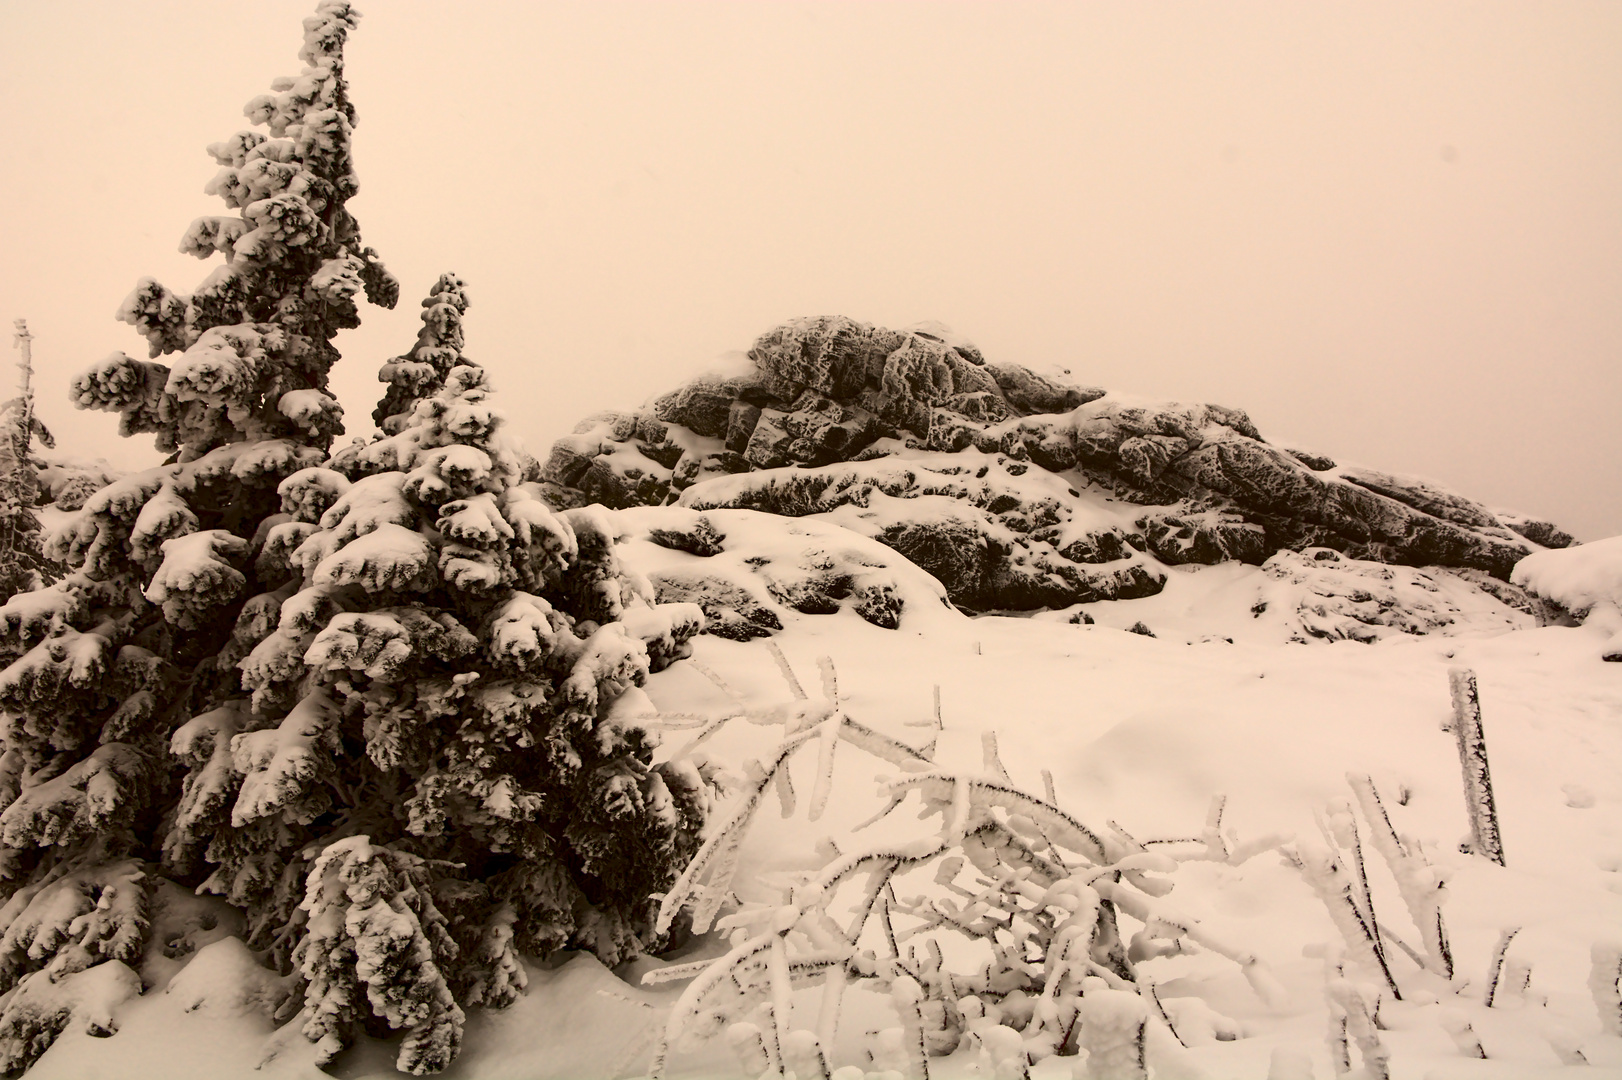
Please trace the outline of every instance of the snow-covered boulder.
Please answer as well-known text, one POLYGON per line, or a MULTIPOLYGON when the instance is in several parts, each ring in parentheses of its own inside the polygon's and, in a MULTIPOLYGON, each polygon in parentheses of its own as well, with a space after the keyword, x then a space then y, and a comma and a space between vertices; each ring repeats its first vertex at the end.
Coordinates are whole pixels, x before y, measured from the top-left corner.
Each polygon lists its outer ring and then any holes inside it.
POLYGON ((660 603, 696 603, 703 611, 710 634, 742 641, 774 634, 797 614, 826 616, 848 610, 875 626, 893 630, 948 611, 946 592, 939 582, 882 544, 827 520, 802 520, 789 523, 755 511, 726 509, 702 513, 684 507, 631 508, 613 514, 618 553, 625 566, 648 579, 660 603))
POLYGON ((1575 619, 1609 632, 1609 639, 1602 652, 1604 660, 1622 662, 1622 535, 1565 549, 1540 551, 1523 559, 1514 567, 1512 582, 1564 609, 1575 619))

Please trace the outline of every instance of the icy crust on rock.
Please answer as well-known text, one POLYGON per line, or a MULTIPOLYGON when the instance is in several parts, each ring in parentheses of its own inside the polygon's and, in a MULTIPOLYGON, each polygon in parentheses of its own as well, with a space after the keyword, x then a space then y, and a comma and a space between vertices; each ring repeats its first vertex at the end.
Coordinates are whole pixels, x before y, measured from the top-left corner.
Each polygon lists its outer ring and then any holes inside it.
POLYGON ((540 473, 539 493, 560 507, 595 502, 614 508, 675 502, 696 509, 746 508, 792 517, 823 516, 893 547, 942 581, 954 602, 970 610, 1029 610, 1153 595, 1164 585, 1168 567, 1238 561, 1259 566, 1278 552, 1325 548, 1357 561, 1462 569, 1492 595, 1517 561, 1533 550, 1572 542, 1547 522, 1494 511, 1427 481, 1377 472, 1270 445, 1241 410, 1215 405, 1149 403, 1058 384, 1016 365, 989 362, 972 344, 935 325, 897 332, 834 316, 793 320, 762 335, 747 354, 632 413, 601 413, 555 444, 540 473))
POLYGON ((1302 552, 1278 551, 1259 567, 1230 561, 1216 566, 1169 568, 1163 588, 1153 596, 1125 601, 1099 601, 1037 614, 1036 619, 1122 630, 1194 644, 1274 645, 1348 641, 1370 644, 1395 642, 1425 635, 1476 638, 1535 628, 1546 622, 1546 605, 1520 588, 1477 571, 1406 567, 1354 559, 1327 548, 1309 548, 1302 552))

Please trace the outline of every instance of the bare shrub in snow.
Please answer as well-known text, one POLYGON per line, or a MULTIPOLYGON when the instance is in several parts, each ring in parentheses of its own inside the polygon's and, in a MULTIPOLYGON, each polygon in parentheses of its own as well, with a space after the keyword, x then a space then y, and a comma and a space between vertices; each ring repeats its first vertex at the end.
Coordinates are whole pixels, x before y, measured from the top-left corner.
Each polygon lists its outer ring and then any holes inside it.
POLYGON ((1098 834, 1046 799, 1028 794, 1009 781, 988 738, 982 774, 940 771, 922 753, 862 725, 842 711, 832 665, 823 660, 823 697, 808 697, 782 662, 796 700, 788 706, 743 711, 751 720, 785 723, 785 738, 768 762, 747 765, 749 783, 660 906, 662 926, 689 912, 696 932, 717 926, 733 945, 724 958, 652 971, 644 982, 692 978, 671 1011, 651 1073, 661 1075, 669 1052, 724 1032, 750 1075, 828 1076, 844 990, 862 979, 888 994, 900 1025, 878 1033, 875 1066, 926 1078, 929 1056, 950 1053, 968 1036, 977 1040, 991 1076, 1022 1077, 1031 1061, 1086 1050, 1095 1076, 1145 1078, 1147 1027, 1164 1021, 1138 966, 1143 960, 1203 947, 1234 960, 1259 993, 1273 1000, 1279 991, 1260 958, 1232 946, 1165 902, 1177 860, 1145 849, 1123 833, 1098 834), (914 837, 837 855, 819 872, 802 874, 775 903, 746 903, 717 922, 751 817, 774 787, 789 811, 794 802, 786 764, 802 748, 817 746, 818 764, 808 815, 819 816, 831 785, 834 750, 846 741, 904 770, 886 783, 886 815, 916 797, 934 828, 914 837), (798 1028, 790 1020, 790 997, 797 988, 821 984, 815 1026, 798 1028), (979 966, 963 969, 964 942, 979 966))

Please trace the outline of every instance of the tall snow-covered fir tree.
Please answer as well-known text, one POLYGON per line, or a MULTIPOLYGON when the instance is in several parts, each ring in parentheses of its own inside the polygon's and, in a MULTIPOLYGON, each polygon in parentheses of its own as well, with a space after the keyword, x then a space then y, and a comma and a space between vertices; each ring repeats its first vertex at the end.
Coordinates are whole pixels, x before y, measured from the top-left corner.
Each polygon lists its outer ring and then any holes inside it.
POLYGON ((706 794, 691 768, 653 764, 647 734, 608 715, 618 695, 685 652, 703 617, 693 605, 654 605, 650 588, 619 567, 611 527, 596 507, 554 514, 521 480, 521 460, 490 404, 486 372, 461 354, 465 289, 449 274, 432 288, 415 349, 383 366, 382 436, 328 453, 343 413, 326 389, 336 331, 358 324, 357 296, 392 306, 398 290, 343 205, 355 191, 342 47, 358 16, 344 0, 324 0, 305 25, 304 72, 245 110, 269 135, 247 131, 209 149, 224 168, 208 187, 241 214, 194 222, 182 248, 226 261, 188 297, 144 279, 119 310, 172 365, 115 355, 74 381, 77 404, 121 413, 123 433, 153 432, 170 461, 104 487, 51 539, 70 576, 0 607, 4 755, 0 760, 0 979, 0 1071, 25 1069, 70 1019, 62 987, 94 974, 138 990, 156 887, 164 879, 223 897, 245 913, 249 944, 297 980, 298 1030, 330 1058, 357 1030, 404 1031, 399 1067, 431 1073, 455 1058, 466 1006, 508 1004, 524 985, 517 954, 585 946, 611 964, 657 944, 651 894, 669 886, 696 847, 706 794))
POLYGON ((15 320, 14 345, 20 351, 21 394, 0 406, 0 603, 17 593, 38 587, 57 578, 57 567, 44 556, 40 539, 41 528, 33 509, 39 494, 38 474, 40 466, 32 451, 36 437, 49 449, 55 446, 51 435, 34 413, 31 383, 31 336, 23 319, 15 320))

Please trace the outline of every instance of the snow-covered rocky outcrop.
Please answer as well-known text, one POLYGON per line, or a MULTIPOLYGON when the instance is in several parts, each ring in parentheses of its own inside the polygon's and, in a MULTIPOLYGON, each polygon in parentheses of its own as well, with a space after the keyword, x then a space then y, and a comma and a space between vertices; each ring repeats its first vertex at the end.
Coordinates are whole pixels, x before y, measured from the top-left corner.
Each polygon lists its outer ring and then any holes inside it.
POLYGON ((1532 619, 1537 605, 1508 582, 1512 566, 1532 552, 1573 542, 1550 523, 1492 510, 1429 482, 1357 468, 1268 443, 1241 410, 1215 405, 1139 404, 1096 389, 1059 385, 1020 366, 989 361, 972 345, 936 325, 898 332, 835 316, 796 320, 764 333, 734 371, 699 378, 634 413, 599 414, 556 443, 542 469, 541 491, 561 507, 597 501, 613 508, 674 503, 697 510, 749 509, 798 518, 821 517, 879 541, 935 575, 958 605, 974 611, 1039 609, 1151 596, 1163 590, 1169 567, 1235 561, 1262 566, 1281 554, 1321 549, 1309 573, 1294 561, 1280 575, 1315 582, 1332 611, 1307 635, 1369 639, 1384 632, 1339 625, 1346 621, 1416 633, 1454 622, 1369 599, 1366 579, 1390 577, 1375 564, 1457 569, 1449 580, 1512 623, 1517 609, 1532 619))

